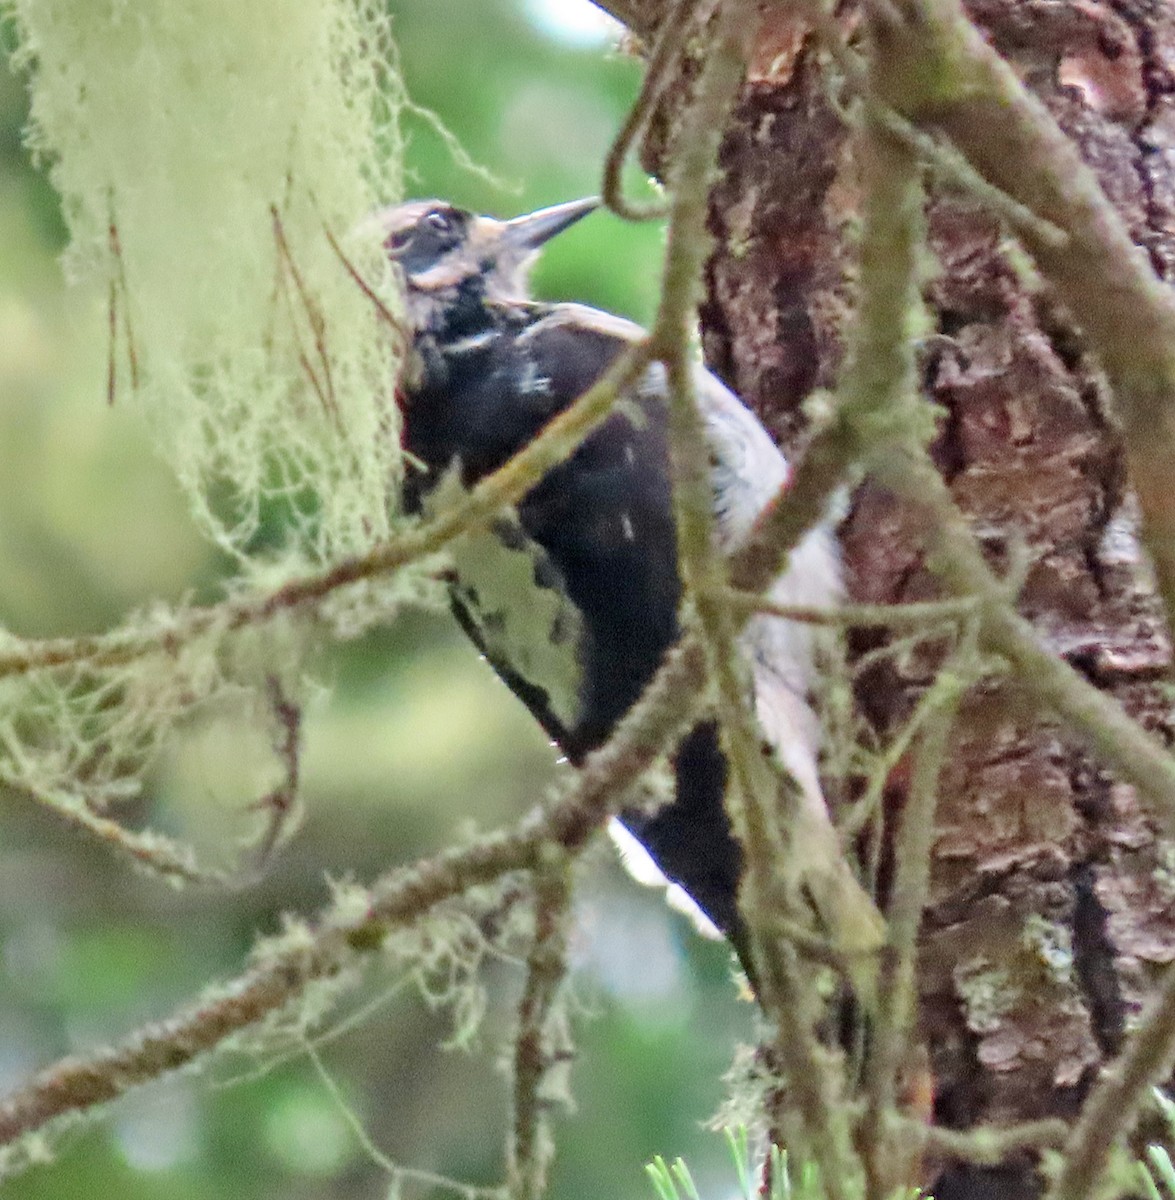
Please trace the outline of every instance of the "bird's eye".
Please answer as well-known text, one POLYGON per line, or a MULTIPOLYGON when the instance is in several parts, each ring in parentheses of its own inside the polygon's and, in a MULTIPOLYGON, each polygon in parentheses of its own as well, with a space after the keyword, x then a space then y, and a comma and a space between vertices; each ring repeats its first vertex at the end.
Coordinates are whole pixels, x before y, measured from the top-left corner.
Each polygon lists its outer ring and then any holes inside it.
POLYGON ((442 233, 449 233, 452 228, 452 220, 447 214, 439 210, 433 210, 428 213, 425 219, 427 224, 433 229, 442 233))

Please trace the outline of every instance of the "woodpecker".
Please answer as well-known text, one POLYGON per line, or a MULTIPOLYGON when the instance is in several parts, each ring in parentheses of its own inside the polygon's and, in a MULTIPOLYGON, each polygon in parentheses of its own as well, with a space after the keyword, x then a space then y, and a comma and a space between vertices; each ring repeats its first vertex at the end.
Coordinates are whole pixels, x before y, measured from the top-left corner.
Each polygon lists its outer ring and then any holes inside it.
MULTIPOLYGON (((680 593, 672 506, 665 374, 660 364, 651 367, 600 427, 488 530, 464 535, 454 546, 450 593, 453 612, 464 631, 574 765, 602 744, 643 691, 679 634, 680 593)), ((374 218, 386 252, 402 272, 413 349, 398 392, 407 465, 402 500, 407 513, 425 513, 453 486, 469 488, 509 459, 596 381, 644 331, 625 319, 579 304, 534 302, 528 293, 528 270, 543 244, 597 208, 589 198, 504 220, 472 214, 442 201, 414 201, 384 210, 374 218)), ((736 905, 742 858, 722 804, 728 771, 713 720, 702 720, 673 752, 674 798, 653 814, 627 810, 619 820, 668 881, 687 896, 747 962, 745 929, 736 905)), ((798 623, 757 615, 741 634, 757 715, 767 739, 802 788, 806 816, 834 838, 816 773, 820 728, 807 698, 813 674, 810 634, 798 623)), ((724 553, 736 548, 788 479, 788 464, 758 420, 713 374, 698 365, 695 382, 710 452, 717 540, 724 553)), ((775 601, 818 606, 834 603, 842 592, 839 559, 829 528, 818 527, 806 536, 769 592, 775 601)), ((876 944, 876 911, 850 875, 831 888, 867 911, 852 942, 876 944)))

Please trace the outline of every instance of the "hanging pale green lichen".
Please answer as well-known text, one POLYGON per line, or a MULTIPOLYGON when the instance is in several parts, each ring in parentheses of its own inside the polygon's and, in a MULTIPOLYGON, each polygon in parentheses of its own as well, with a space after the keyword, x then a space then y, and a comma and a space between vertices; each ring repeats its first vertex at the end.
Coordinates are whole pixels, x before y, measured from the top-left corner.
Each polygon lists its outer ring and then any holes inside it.
POLYGON ((354 269, 393 310, 396 302, 378 247, 353 245, 346 234, 365 213, 399 194, 398 82, 392 73, 387 15, 374 0, 196 0, 177 6, 146 0, 0 0, 15 20, 18 62, 29 71, 33 113, 28 144, 49 166, 70 232, 65 268, 74 281, 99 287, 111 313, 111 398, 140 403, 202 526, 219 545, 244 562, 258 543, 267 514, 283 529, 290 566, 362 551, 387 533, 389 487, 398 468, 391 313, 356 283, 354 269))
MULTIPOLYGON (((186 848, 122 830, 102 814, 135 795, 188 723, 219 719, 274 743, 274 769, 295 776, 297 746, 288 724, 300 716, 305 658, 314 640, 313 612, 272 612, 258 623, 233 621, 233 601, 265 586, 274 591, 305 568, 365 551, 388 535, 400 455, 394 398, 397 296, 383 250, 352 235, 372 209, 399 196, 400 142, 395 123, 402 101, 386 14, 377 0, 196 0, 177 6, 150 0, 0 0, 0 14, 16 37, 15 62, 28 73, 31 104, 29 147, 49 168, 71 237, 63 262, 68 276, 110 311, 110 378, 94 380, 94 396, 139 406, 180 480, 201 526, 242 568, 225 604, 200 619, 186 610, 139 612, 101 642, 106 649, 128 643, 134 652, 66 655, 61 666, 21 670, 25 644, 8 638, 16 664, 0 682, 0 780, 27 790, 71 821, 174 881, 217 875, 197 867, 186 848)), ((410 582, 377 580, 332 598, 324 617, 338 632, 355 633, 413 593, 410 582)))

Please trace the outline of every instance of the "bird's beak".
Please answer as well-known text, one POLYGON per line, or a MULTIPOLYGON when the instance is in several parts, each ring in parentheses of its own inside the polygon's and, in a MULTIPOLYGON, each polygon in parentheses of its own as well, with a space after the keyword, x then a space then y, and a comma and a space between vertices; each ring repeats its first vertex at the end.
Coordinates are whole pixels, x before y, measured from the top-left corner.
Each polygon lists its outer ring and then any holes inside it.
POLYGON ((533 251, 599 207, 599 198, 591 197, 549 207, 516 217, 506 222, 503 231, 503 240, 523 251, 533 251))

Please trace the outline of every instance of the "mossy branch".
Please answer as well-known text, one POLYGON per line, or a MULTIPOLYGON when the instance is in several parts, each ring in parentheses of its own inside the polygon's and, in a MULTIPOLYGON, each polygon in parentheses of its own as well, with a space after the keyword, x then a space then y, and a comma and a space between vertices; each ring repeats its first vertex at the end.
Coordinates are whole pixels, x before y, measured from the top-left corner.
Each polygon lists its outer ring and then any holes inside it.
POLYGON ((230 599, 208 607, 187 609, 162 617, 146 618, 104 635, 27 642, 10 636, 0 641, 0 678, 83 664, 95 668, 125 665, 157 651, 171 656, 190 641, 210 633, 226 635, 284 614, 313 607, 347 586, 398 571, 444 550, 453 540, 493 519, 502 509, 517 503, 545 474, 567 458, 610 413, 617 397, 643 372, 651 356, 647 344, 637 345, 623 355, 593 387, 553 420, 529 444, 460 499, 421 524, 409 528, 370 553, 348 558, 323 571, 295 578, 270 591, 230 599))
MULTIPOLYGON (((705 221, 719 146, 741 84, 759 20, 755 4, 728 0, 714 15, 710 44, 669 165, 670 221, 661 299, 651 338, 655 356, 664 364, 669 394, 671 451, 678 554, 685 606, 691 605, 717 695, 718 724, 730 775, 726 800, 734 832, 743 847, 745 865, 739 905, 748 924, 761 1006, 771 1020, 789 1091, 798 1098, 802 1118, 799 1150, 819 1164, 830 1200, 842 1200, 853 1172, 847 1122, 835 1101, 838 1088, 821 1066, 813 1030, 818 1015, 811 1003, 802 1002, 803 987, 795 951, 773 926, 772 914, 784 915, 795 905, 783 881, 793 876, 796 856, 818 860, 812 874, 842 872, 851 885, 852 875, 833 836, 810 846, 802 835, 800 784, 763 753, 761 730, 748 702, 738 635, 741 624, 729 602, 727 565, 717 547, 710 459, 690 347, 705 260, 711 246, 705 221)), ((870 899, 859 887, 853 899, 871 910, 870 899)))
POLYGON ((860 1134, 867 1175, 866 1200, 885 1200, 894 1188, 908 1181, 904 1177, 909 1156, 902 1130, 894 1123, 899 1079, 911 1055, 918 1016, 917 974, 918 942, 922 917, 929 895, 938 783, 960 699, 976 674, 974 632, 940 672, 938 682, 949 679, 947 694, 929 713, 915 747, 911 785, 894 839, 894 879, 886 913, 890 933, 880 972, 878 1016, 872 1028, 866 1068, 866 1108, 860 1134))
POLYGON ((254 1026, 296 1000, 314 982, 335 976, 358 955, 379 949, 388 930, 424 915, 440 901, 534 862, 539 825, 533 823, 511 833, 487 836, 471 846, 445 852, 435 858, 389 874, 370 888, 367 903, 357 914, 350 905, 345 912, 327 911, 315 927, 262 946, 257 965, 167 1020, 141 1028, 119 1045, 90 1055, 61 1059, 0 1101, 0 1145, 5 1145, 62 1117, 76 1115, 116 1099, 133 1088, 190 1065, 244 1029, 254 1026))
POLYGON ((508 1156, 509 1194, 513 1200, 540 1200, 545 1189, 554 1147, 545 1116, 550 1101, 541 1094, 543 1081, 553 1066, 552 1023, 556 997, 567 971, 567 930, 572 896, 570 862, 559 849, 547 853, 546 860, 534 872, 534 933, 527 961, 527 977, 520 1005, 514 1052, 514 1117, 508 1156))
POLYGON ((346 965, 380 949, 390 931, 422 918, 439 903, 514 871, 542 869, 554 846, 576 856, 622 804, 629 788, 683 732, 694 711, 704 676, 704 659, 698 643, 687 639, 673 651, 638 704, 631 710, 607 745, 590 756, 565 793, 515 826, 384 876, 369 888, 364 903, 326 910, 312 927, 262 947, 256 966, 217 988, 208 1000, 183 1009, 168 1020, 142 1028, 117 1046, 90 1056, 60 1060, 0 1102, 0 1146, 59 1119, 100 1106, 149 1081, 183 1068, 296 1001, 312 983, 336 976, 346 965))
MULTIPOLYGON (((855 319, 851 329, 847 361, 838 396, 838 413, 856 430, 867 466, 898 444, 917 446, 923 442, 930 424, 922 412, 912 335, 921 307, 918 266, 925 238, 920 164, 906 146, 892 138, 868 107, 857 141, 863 192, 863 224, 859 252, 859 284, 855 319)), ((954 704, 946 704, 930 718, 922 738, 920 790, 912 799, 898 838, 903 842, 902 885, 890 900, 888 941, 882 956, 873 1035, 866 1066, 867 1105, 860 1133, 868 1200, 883 1200, 900 1180, 890 1177, 892 1152, 887 1124, 894 1106, 896 1083, 913 1022, 915 945, 928 881, 937 775, 953 719, 954 704)))

